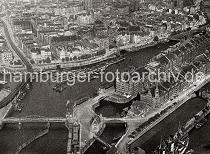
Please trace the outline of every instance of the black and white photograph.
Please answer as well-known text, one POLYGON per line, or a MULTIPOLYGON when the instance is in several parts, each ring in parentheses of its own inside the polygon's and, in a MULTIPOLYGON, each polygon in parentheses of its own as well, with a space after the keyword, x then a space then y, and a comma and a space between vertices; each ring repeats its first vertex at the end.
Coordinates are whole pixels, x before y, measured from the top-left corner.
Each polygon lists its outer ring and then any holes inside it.
POLYGON ((0 154, 210 154, 210 0, 0 0, 0 154))

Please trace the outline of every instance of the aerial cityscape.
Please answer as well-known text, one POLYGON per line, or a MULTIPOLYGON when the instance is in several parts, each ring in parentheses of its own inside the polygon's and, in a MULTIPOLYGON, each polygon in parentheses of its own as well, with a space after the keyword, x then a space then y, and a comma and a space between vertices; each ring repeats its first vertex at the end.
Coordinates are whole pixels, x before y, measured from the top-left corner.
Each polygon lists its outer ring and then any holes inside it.
POLYGON ((0 0, 0 134, 0 154, 210 154, 210 5, 210 0, 0 0))

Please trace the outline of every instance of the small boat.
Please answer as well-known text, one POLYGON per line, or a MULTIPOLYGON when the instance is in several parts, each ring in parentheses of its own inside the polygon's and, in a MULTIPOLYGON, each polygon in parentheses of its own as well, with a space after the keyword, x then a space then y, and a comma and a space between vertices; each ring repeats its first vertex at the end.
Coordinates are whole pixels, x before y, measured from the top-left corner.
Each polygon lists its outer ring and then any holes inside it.
POLYGON ((205 118, 203 119, 198 123, 196 125, 196 129, 199 129, 200 128, 208 122, 209 121, 205 118))
POLYGON ((115 136, 113 139, 114 142, 118 141, 122 136, 120 134, 119 136, 115 136))
POLYGON ((17 101, 19 101, 23 100, 26 95, 26 93, 24 92, 22 93, 21 93, 17 99, 17 101))
POLYGON ((188 154, 193 154, 194 152, 194 150, 190 149, 192 150, 189 150, 185 153, 188 154))
POLYGON ((64 91, 67 87, 67 82, 62 82, 64 83, 58 83, 60 84, 57 83, 53 88, 53 90, 60 93, 64 91))
POLYGON ((16 104, 15 106, 15 110, 19 112, 21 112, 23 108, 23 104, 16 104))
POLYGON ((22 106, 19 105, 17 109, 20 113, 22 110, 22 106))

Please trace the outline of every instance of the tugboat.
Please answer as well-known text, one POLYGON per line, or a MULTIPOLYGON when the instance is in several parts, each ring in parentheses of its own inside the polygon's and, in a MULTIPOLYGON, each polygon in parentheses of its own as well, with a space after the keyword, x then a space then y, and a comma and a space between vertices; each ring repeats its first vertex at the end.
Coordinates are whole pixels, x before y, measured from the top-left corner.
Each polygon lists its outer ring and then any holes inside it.
POLYGON ((113 138, 113 142, 116 142, 123 136, 120 134, 118 135, 113 138))
POLYGON ((195 129, 199 129, 200 128, 208 122, 209 121, 205 118, 204 118, 198 123, 197 123, 195 127, 197 128, 195 129))
POLYGON ((23 108, 23 104, 16 103, 15 106, 15 111, 21 112, 23 108))

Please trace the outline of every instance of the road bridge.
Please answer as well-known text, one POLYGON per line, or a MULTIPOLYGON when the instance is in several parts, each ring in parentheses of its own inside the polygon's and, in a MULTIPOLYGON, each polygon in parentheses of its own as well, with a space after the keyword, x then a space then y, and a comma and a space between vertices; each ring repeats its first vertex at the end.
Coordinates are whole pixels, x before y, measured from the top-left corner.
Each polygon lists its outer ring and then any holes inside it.
POLYGON ((2 122, 4 124, 24 123, 64 123, 68 120, 66 118, 60 117, 54 117, 50 118, 46 117, 34 116, 29 116, 27 117, 19 117, 21 118, 15 117, 11 117, 3 119, 2 122))
POLYGON ((30 78, 31 77, 27 76, 26 81, 24 81, 18 84, 14 90, 6 97, 0 102, 0 108, 3 108, 4 107, 14 100, 15 98, 19 93, 21 91, 27 86, 28 83, 29 85, 30 78))
POLYGON ((49 127, 48 129, 42 131, 28 140, 19 146, 15 153, 16 154, 18 154, 25 148, 33 142, 38 139, 44 136, 45 135, 47 135, 49 131, 49 127))
POLYGON ((189 31, 185 31, 181 33, 170 36, 169 37, 168 39, 171 40, 180 40, 184 38, 185 37, 189 37, 193 35, 195 33, 199 33, 204 31, 208 26, 209 25, 205 25, 203 26, 198 29, 191 30, 189 31))
MULTIPOLYGON (((32 66, 23 55, 18 47, 16 46, 11 37, 9 31, 7 27, 7 25, 1 18, 0 20, 2 24, 3 24, 5 36, 6 36, 6 39, 8 43, 14 51, 20 58, 26 67, 28 72, 33 72, 32 66)), ((15 89, 5 98, 0 102, 0 108, 2 108, 9 104, 18 94, 28 83, 30 80, 30 75, 27 75, 25 81, 23 81, 17 85, 15 89)))

